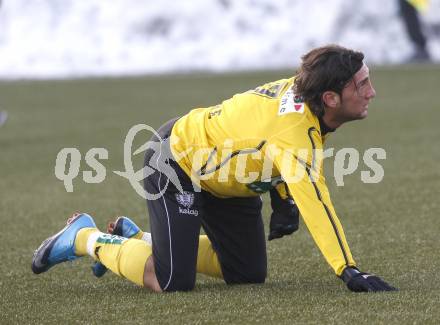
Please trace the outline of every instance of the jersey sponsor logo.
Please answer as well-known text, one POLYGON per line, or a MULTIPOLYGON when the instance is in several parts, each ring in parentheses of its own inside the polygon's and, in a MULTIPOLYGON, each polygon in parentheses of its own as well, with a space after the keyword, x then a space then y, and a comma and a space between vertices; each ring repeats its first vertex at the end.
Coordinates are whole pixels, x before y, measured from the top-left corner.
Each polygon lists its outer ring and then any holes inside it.
POLYGON ((304 103, 300 102, 298 102, 297 98, 294 94, 292 89, 289 89, 283 96, 280 101, 278 115, 283 115, 291 113, 304 113, 304 103))
POLYGON ((190 209, 194 202, 194 193, 186 191, 181 192, 183 193, 179 193, 175 194, 176 198, 177 201, 179 205, 178 210, 180 214, 184 214, 198 216, 199 212, 197 209, 190 209))

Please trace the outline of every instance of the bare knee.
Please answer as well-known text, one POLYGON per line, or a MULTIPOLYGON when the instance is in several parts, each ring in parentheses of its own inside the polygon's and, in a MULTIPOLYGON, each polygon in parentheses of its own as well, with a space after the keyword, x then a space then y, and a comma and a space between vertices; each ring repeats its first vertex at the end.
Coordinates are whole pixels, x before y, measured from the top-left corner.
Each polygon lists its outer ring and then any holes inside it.
MULTIPOLYGON (((164 292, 160 286, 156 276, 154 264, 154 259, 151 255, 147 260, 145 265, 143 281, 144 283, 144 287, 148 288, 155 292, 164 292)), ((195 285, 195 271, 193 277, 188 277, 187 271, 183 274, 179 274, 181 275, 176 277, 180 280, 176 282, 178 283, 174 283, 169 287, 165 290, 169 292, 172 291, 190 291, 194 289, 195 285)))
POLYGON ((162 292, 162 290, 157 279, 155 272, 153 256, 151 255, 147 260, 145 264, 144 274, 143 279, 144 287, 149 288, 155 292, 162 292))

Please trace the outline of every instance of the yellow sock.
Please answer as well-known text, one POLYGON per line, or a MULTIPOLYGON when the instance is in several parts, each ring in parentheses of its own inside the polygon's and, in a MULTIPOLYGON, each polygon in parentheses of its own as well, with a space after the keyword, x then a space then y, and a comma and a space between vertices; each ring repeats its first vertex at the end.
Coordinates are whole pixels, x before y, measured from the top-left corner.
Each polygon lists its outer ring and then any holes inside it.
POLYGON ((213 250, 212 245, 209 239, 206 235, 201 235, 199 238, 199 243, 197 263, 197 272, 210 276, 219 278, 223 278, 223 277, 219 261, 216 252, 213 250))
POLYGON ((151 246, 144 241, 137 239, 129 239, 100 232, 97 228, 83 228, 78 233, 75 240, 75 254, 78 256, 89 255, 103 264, 114 273, 125 278, 138 285, 143 287, 143 277, 145 265, 148 258, 152 253, 151 246))
POLYGON ((109 269, 116 274, 123 277, 140 286, 143 286, 143 278, 146 261, 152 253, 152 248, 144 241, 137 239, 129 239, 122 237, 105 234, 96 240, 94 251, 100 261, 109 269))
POLYGON ((142 240, 144 235, 144 232, 140 230, 139 232, 132 237, 131 238, 142 240))
MULTIPOLYGON (((152 247, 143 240, 144 232, 140 231, 130 239, 122 237, 102 233, 96 228, 83 228, 78 233, 75 242, 75 254, 81 256, 89 254, 96 260, 100 260, 106 267, 118 275, 122 276, 143 287, 143 275, 145 264, 148 258, 152 253, 152 247)), ((197 272, 210 276, 219 278, 223 278, 219 261, 216 253, 213 249, 209 238, 205 235, 199 236, 199 243, 197 263, 197 272)))
MULTIPOLYGON (((209 239, 206 235, 200 235, 199 240, 198 254, 196 272, 204 274, 210 276, 219 278, 223 278, 221 267, 216 253, 212 247, 212 245, 209 239)), ((136 235, 131 238, 135 238, 144 240, 150 234, 144 233, 141 229, 136 235)))
POLYGON ((100 231, 96 228, 83 228, 78 231, 75 241, 75 255, 79 256, 83 256, 88 254, 87 249, 87 244, 89 236, 94 233, 100 231))

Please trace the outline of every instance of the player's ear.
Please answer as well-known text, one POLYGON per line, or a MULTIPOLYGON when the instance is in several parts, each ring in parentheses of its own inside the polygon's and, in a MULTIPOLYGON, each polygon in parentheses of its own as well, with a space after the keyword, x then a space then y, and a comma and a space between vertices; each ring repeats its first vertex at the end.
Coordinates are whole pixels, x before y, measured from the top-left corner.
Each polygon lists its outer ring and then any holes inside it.
POLYGON ((322 100, 326 107, 335 108, 339 106, 340 104, 340 95, 333 91, 325 91, 322 95, 322 100))

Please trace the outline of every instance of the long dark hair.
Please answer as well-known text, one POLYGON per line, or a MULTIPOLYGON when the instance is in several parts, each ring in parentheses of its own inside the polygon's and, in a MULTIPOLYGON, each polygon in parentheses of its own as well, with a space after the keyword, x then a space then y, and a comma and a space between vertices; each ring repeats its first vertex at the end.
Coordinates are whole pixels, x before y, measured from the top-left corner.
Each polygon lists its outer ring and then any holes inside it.
POLYGON ((326 46, 317 48, 310 51, 302 57, 302 63, 297 73, 294 85, 294 91, 295 95, 300 97, 307 103, 314 114, 319 117, 324 116, 324 104, 322 100, 322 94, 326 91, 333 91, 341 95, 343 89, 356 73, 363 65, 364 54, 360 52, 349 49, 336 45, 328 45, 326 46))

